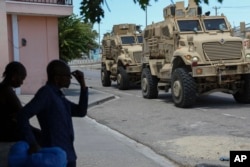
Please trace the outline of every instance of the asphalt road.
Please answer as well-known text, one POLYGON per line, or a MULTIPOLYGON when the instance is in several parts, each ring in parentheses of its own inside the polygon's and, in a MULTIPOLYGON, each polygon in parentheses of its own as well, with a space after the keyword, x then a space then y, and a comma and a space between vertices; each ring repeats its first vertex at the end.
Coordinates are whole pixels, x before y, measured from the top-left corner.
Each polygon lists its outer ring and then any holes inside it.
POLYGON ((229 162, 220 160, 221 157, 229 157, 229 150, 250 150, 250 133, 249 129, 250 121, 249 122, 250 114, 249 109, 250 105, 237 104, 231 95, 220 93, 216 93, 206 96, 199 97, 195 106, 189 109, 183 109, 175 107, 172 101, 170 93, 160 92, 158 99, 144 99, 141 95, 141 91, 139 87, 133 87, 131 90, 121 91, 116 88, 116 84, 114 81, 111 87, 102 87, 100 79, 100 71, 98 70, 77 67, 84 71, 87 79, 87 84, 94 89, 113 94, 117 97, 116 99, 96 106, 91 109, 88 116, 94 119, 98 122, 150 148, 158 154, 163 156, 179 164, 179 166, 229 166, 229 162))

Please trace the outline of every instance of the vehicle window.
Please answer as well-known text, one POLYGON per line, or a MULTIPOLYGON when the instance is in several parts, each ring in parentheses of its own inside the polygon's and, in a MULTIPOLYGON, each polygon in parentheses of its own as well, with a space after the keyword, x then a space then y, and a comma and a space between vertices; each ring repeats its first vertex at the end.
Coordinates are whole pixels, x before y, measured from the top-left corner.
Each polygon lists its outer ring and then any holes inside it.
POLYGON ((143 39, 142 36, 137 36, 137 39, 138 43, 143 43, 143 39))
POLYGON ((228 30, 228 28, 226 24, 224 19, 222 18, 218 18, 220 19, 205 19, 204 22, 206 30, 228 30))
POLYGON ((121 37, 122 44, 131 44, 135 43, 135 39, 134 36, 123 36, 125 37, 121 37))
POLYGON ((186 31, 196 31, 194 32, 198 31, 202 31, 201 26, 199 20, 177 20, 178 25, 181 32, 186 31))

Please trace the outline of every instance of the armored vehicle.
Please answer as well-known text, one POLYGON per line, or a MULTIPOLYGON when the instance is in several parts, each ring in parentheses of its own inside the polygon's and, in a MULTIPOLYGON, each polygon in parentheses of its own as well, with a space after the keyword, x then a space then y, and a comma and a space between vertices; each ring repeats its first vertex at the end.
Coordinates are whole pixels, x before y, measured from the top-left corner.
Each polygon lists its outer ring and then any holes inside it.
POLYGON ((230 24, 224 15, 218 16, 210 16, 210 11, 202 15, 202 9, 195 4, 193 0, 189 0, 189 6, 184 8, 184 1, 177 2, 163 9, 164 20, 147 26, 143 32, 143 59, 141 80, 142 94, 144 98, 157 98, 160 90, 171 91, 172 98, 175 105, 182 108, 191 107, 194 105, 198 96, 215 92, 222 92, 231 94, 238 103, 250 103, 250 56, 244 53, 242 38, 234 37, 230 24))
POLYGON ((103 86, 111 86, 111 81, 117 81, 117 85, 120 90, 124 90, 129 88, 131 84, 140 84, 141 76, 141 68, 142 46, 142 37, 141 33, 140 26, 136 26, 135 24, 119 24, 113 26, 113 31, 109 34, 105 34, 102 41, 102 47, 101 80, 103 86))

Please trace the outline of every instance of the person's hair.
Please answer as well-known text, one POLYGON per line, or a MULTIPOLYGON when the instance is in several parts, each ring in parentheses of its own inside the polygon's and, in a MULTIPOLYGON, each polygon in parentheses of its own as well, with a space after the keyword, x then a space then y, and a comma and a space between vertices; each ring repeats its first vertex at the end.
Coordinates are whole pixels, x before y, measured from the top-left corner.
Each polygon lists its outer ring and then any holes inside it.
POLYGON ((53 80, 53 79, 55 76, 65 74, 65 70, 69 70, 69 67, 66 62, 65 62, 61 60, 53 60, 48 64, 47 69, 47 76, 49 81, 53 80))
POLYGON ((5 71, 4 71, 2 76, 5 78, 10 78, 14 75, 21 75, 26 76, 26 69, 23 64, 20 64, 22 63, 15 61, 10 62, 5 68, 5 71))

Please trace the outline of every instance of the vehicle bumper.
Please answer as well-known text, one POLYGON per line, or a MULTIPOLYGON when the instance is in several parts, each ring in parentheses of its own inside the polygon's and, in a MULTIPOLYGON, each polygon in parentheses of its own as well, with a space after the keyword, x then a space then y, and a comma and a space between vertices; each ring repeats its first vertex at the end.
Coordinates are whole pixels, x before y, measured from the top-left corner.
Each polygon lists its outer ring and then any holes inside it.
POLYGON ((244 62, 246 63, 236 64, 218 64, 214 65, 198 66, 192 67, 192 76, 195 77, 199 77, 216 76, 232 75, 249 74, 250 74, 250 63, 248 62, 244 62))
POLYGON ((141 73, 142 67, 141 65, 137 66, 139 65, 135 66, 127 66, 126 68, 126 72, 129 73, 141 73))

